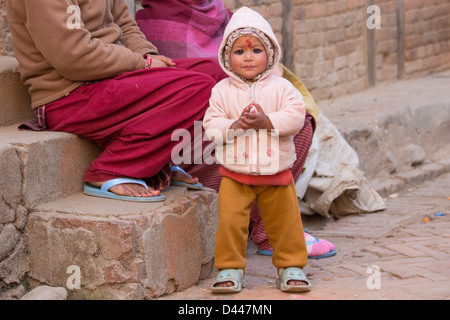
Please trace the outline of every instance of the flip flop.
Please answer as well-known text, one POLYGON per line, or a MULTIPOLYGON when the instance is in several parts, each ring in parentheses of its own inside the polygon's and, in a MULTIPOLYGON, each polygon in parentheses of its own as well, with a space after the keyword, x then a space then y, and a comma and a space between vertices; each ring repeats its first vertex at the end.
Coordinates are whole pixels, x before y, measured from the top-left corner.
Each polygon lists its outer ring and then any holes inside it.
MULTIPOLYGON (((178 186, 185 187, 189 189, 196 190, 201 190, 203 189, 203 185, 201 183, 191 184, 185 182, 177 181, 171 181, 171 186, 178 186)), ((187 175, 187 174, 181 167, 177 166, 173 166, 172 168, 172 172, 177 171, 179 171, 187 175)))
POLYGON ((308 256, 309 259, 321 259, 331 257, 336 255, 337 251, 338 250, 333 250, 329 252, 329 253, 321 255, 315 256, 308 256))
MULTIPOLYGON (((309 259, 321 259, 331 257, 336 255, 337 251, 332 243, 326 240, 322 239, 315 238, 305 232, 305 237, 307 249, 309 259)), ((272 256, 273 252, 272 250, 258 250, 257 253, 261 255, 272 256)))
POLYGON ((281 291, 286 292, 309 292, 311 289, 311 284, 302 268, 296 267, 289 267, 285 269, 281 268, 279 270, 279 277, 277 280, 277 286, 281 291), (299 285, 289 285, 288 282, 294 280, 303 281, 307 284, 299 285))
POLYGON ((223 269, 219 271, 216 277, 216 281, 214 283, 211 288, 212 292, 216 294, 219 293, 238 293, 246 286, 247 282, 243 269, 223 269), (216 287, 215 285, 221 283, 228 282, 228 281, 233 283, 233 287, 216 287))
POLYGON ((93 186, 87 183, 84 186, 84 192, 86 195, 104 198, 119 200, 144 203, 153 202, 160 202, 166 200, 165 196, 161 195, 149 197, 138 197, 126 196, 118 195, 109 191, 110 188, 116 185, 127 183, 140 184, 144 186, 148 189, 148 187, 143 180, 126 178, 119 178, 117 179, 113 179, 103 184, 101 188, 93 186))
POLYGON ((330 257, 335 256, 337 252, 333 244, 327 240, 321 239, 316 238, 312 236, 305 232, 304 234, 307 247, 308 258, 313 259, 321 259, 330 257))

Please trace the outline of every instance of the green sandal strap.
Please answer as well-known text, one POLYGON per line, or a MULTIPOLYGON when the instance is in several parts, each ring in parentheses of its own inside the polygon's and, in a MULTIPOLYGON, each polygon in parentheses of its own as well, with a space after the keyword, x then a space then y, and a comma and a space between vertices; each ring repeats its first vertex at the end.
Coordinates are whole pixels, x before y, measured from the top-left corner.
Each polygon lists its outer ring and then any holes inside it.
POLYGON ((285 269, 281 268, 279 269, 279 273, 280 277, 277 281, 277 285, 280 290, 287 292, 307 292, 311 290, 311 284, 306 275, 303 269, 298 267, 290 267, 285 269), (307 284, 299 285, 289 285, 288 282, 293 280, 304 281, 307 284))
POLYGON ((243 269, 223 269, 219 271, 216 277, 216 280, 212 286, 211 289, 213 293, 235 293, 239 292, 246 286, 247 282, 243 269), (230 287, 218 287, 215 285, 225 282, 232 282, 234 286, 230 287))

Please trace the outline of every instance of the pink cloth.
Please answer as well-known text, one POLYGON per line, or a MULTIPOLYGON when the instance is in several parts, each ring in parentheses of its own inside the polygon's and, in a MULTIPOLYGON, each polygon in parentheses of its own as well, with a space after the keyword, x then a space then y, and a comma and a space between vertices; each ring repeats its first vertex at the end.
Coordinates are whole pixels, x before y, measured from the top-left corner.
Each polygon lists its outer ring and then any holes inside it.
POLYGON ((143 9, 138 11, 136 15, 136 22, 149 41, 153 43, 158 49, 159 53, 171 58, 202 57, 217 58, 217 50, 221 42, 224 30, 229 20, 230 13, 221 0, 201 0, 197 1, 181 0, 142 0, 143 9))

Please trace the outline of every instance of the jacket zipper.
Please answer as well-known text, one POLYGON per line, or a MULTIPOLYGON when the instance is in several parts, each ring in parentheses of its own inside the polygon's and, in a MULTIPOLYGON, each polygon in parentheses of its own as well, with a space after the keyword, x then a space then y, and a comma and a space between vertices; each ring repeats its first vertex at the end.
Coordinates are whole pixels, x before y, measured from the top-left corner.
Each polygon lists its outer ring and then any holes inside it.
POLYGON ((251 90, 251 96, 252 102, 256 102, 255 99, 256 101, 255 92, 256 82, 253 82, 250 88, 251 90))
MULTIPOLYGON (((253 147, 256 148, 255 152, 251 155, 252 157, 252 161, 250 165, 252 171, 256 171, 256 170, 258 163, 258 135, 260 133, 258 133, 254 135, 253 136, 253 147)), ((257 82, 253 82, 250 88, 251 90, 251 97, 252 103, 255 102, 256 104, 256 90, 255 90, 257 82)))

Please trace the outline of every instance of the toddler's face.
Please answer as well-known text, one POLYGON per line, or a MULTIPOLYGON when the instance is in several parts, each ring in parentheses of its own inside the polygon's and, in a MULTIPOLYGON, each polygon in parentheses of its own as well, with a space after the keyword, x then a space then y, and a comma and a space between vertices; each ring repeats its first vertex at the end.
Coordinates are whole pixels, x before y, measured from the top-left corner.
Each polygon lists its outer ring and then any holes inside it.
POLYGON ((267 69, 267 54, 265 48, 259 39, 251 36, 242 36, 235 41, 232 47, 230 61, 232 70, 240 76, 250 81, 267 69))

